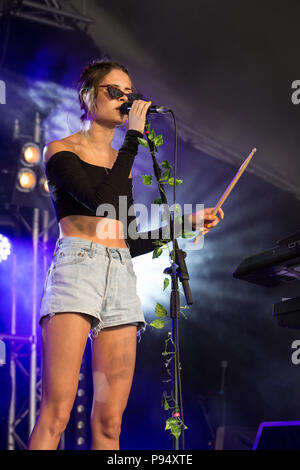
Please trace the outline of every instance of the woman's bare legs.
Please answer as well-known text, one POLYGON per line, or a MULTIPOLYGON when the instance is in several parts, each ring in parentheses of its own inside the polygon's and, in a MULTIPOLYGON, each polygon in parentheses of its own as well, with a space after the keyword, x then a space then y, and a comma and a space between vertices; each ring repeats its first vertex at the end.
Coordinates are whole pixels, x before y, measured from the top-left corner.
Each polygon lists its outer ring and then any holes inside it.
POLYGON ((126 407, 133 379, 136 355, 137 331, 137 327, 133 325, 125 325, 103 329, 93 341, 93 370, 94 396, 91 420, 92 436, 92 450, 119 450, 119 439, 121 428, 122 415, 126 407))
POLYGON ((57 449, 61 434, 66 428, 75 398, 78 385, 79 375, 81 363, 87 340, 91 326, 90 319, 87 315, 73 313, 59 313, 50 319, 49 316, 45 317, 42 323, 43 353, 43 365, 42 400, 40 414, 29 440, 29 450, 52 450, 57 449))

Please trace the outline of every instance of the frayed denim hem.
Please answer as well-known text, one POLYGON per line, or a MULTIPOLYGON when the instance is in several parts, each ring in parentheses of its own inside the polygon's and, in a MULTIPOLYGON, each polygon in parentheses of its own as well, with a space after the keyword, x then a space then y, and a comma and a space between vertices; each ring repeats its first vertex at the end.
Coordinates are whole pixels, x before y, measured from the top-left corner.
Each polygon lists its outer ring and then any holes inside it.
MULTIPOLYGON (((90 339, 96 339, 100 332, 104 327, 104 324, 102 320, 100 319, 98 324, 93 328, 92 328, 90 333, 89 336, 90 339)), ((133 324, 137 326, 137 334, 138 343, 141 341, 142 335, 145 332, 147 324, 146 322, 144 327, 143 324, 144 326, 144 322, 133 322, 127 324, 133 324), (141 326, 140 326, 137 325, 141 324, 141 326)), ((113 326, 117 326, 119 325, 115 325, 113 326)), ((123 323, 126 324, 128 323, 123 323)))
POLYGON ((97 337, 100 332, 104 327, 104 323, 100 317, 99 321, 96 326, 92 328, 90 333, 89 335, 90 339, 93 339, 97 337))
POLYGON ((139 344, 142 338, 142 334, 144 334, 146 330, 147 323, 145 323, 145 326, 140 326, 142 327, 138 328, 137 333, 137 335, 138 342, 139 344))

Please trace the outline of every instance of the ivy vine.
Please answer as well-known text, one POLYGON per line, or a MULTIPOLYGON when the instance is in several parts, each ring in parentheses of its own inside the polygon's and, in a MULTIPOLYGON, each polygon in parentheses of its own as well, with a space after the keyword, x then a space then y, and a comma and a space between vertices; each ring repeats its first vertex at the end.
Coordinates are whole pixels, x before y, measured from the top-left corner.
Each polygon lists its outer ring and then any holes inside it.
MULTIPOLYGON (((161 401, 162 408, 171 414, 166 420, 165 425, 165 430, 169 430, 171 434, 178 438, 181 434, 182 429, 188 429, 182 420, 180 416, 178 403, 176 403, 172 392, 164 391, 161 401)), ((162 382, 168 383, 172 381, 172 363, 175 359, 176 353, 176 347, 172 337, 172 332, 168 331, 164 349, 162 354, 167 375, 167 379, 162 382)), ((173 169, 168 160, 164 160, 159 164, 161 171, 161 177, 157 182, 164 193, 163 185, 167 185, 171 187, 182 184, 183 180, 177 178, 174 184, 173 169)), ((166 323, 171 320, 165 307, 157 301, 155 308, 155 314, 156 318, 149 324, 156 329, 161 329, 165 327, 166 323)), ((153 252, 152 259, 158 258, 167 248, 169 258, 171 265, 173 262, 173 254, 170 249, 169 244, 169 240, 160 240, 155 242, 156 247, 153 252)), ((154 152, 158 152, 158 148, 163 144, 163 135, 156 135, 155 131, 151 128, 148 122, 144 130, 153 145, 154 152)), ((175 205, 175 221, 182 227, 182 219, 181 212, 178 205, 175 205)), ((143 182, 146 187, 152 185, 154 175, 142 175, 143 182)), ((163 273, 170 277, 165 277, 163 281, 163 292, 167 289, 170 283, 171 274, 165 272, 163 273)), ((190 238, 195 236, 194 232, 182 231, 180 235, 184 238, 190 238)), ((148 141, 142 138, 138 138, 139 143, 145 147, 149 147, 148 141)), ((180 313, 186 318, 184 311, 189 305, 180 306, 180 313)), ((161 198, 154 199, 154 204, 162 204, 161 198)), ((184 295, 183 290, 179 288, 180 295, 184 295)), ((180 363, 178 368, 181 370, 180 363)))

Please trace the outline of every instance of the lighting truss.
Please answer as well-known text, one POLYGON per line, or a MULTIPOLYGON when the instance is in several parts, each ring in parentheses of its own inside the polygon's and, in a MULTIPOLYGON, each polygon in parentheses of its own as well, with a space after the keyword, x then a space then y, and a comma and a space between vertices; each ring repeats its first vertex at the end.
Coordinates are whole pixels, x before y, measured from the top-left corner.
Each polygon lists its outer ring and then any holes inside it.
POLYGON ((6 343, 10 342, 10 362, 9 366, 12 387, 10 404, 8 416, 8 427, 7 450, 13 450, 16 448, 23 449, 27 449, 27 442, 24 442, 24 437, 18 432, 18 427, 26 418, 28 421, 28 438, 33 428, 39 409, 41 398, 41 369, 38 364, 37 345, 38 296, 38 262, 40 254, 43 256, 43 271, 45 276, 48 263, 46 247, 48 242, 48 236, 49 228, 55 220, 50 221, 48 211, 41 211, 37 208, 33 208, 33 215, 31 224, 27 221, 19 214, 19 219, 32 234, 33 260, 32 285, 32 314, 31 331, 29 336, 21 336, 16 334, 17 316, 17 304, 16 275, 18 267, 17 256, 13 252, 13 268, 10 334, 0 333, 0 339, 6 343), (21 382, 18 378, 18 371, 28 380, 29 392, 25 400, 21 404, 18 399, 18 395, 21 391, 21 382), (40 222, 42 217, 42 227, 40 222))
MULTIPOLYGON (((29 293, 32 307, 31 314, 31 325, 29 334, 22 336, 17 335, 17 324, 18 320, 17 303, 18 298, 16 277, 19 269, 17 253, 12 249, 13 261, 11 291, 11 318, 10 334, 0 333, 0 340, 9 345, 10 354, 9 365, 11 384, 12 389, 8 414, 8 426, 7 449, 12 451, 16 448, 26 449, 28 438, 34 426, 39 409, 41 398, 41 369, 38 363, 37 336, 38 312, 38 305, 39 301, 38 288, 40 281, 38 273, 39 261, 42 257, 44 279, 48 266, 47 248, 49 237, 49 230, 56 222, 56 218, 49 215, 50 203, 48 199, 46 204, 38 208, 38 199, 36 196, 28 205, 26 199, 32 194, 20 193, 22 196, 17 207, 9 205, 14 222, 14 233, 16 232, 15 228, 22 225, 30 234, 32 242, 32 289, 29 293), (24 400, 19 400, 24 394, 22 387, 24 376, 28 381, 28 394, 24 400), (29 208, 31 216, 26 218, 24 214, 29 212, 19 211, 20 206, 29 208), (27 434, 24 438, 24 429, 27 420, 27 434)), ((41 143, 40 136, 40 120, 37 112, 35 123, 34 136, 29 136, 30 148, 34 145, 38 148, 41 143)), ((14 128, 14 139, 29 137, 20 134, 14 128)), ((41 194, 40 199, 45 197, 41 194)))
POLYGON ((12 16, 21 18, 65 30, 73 30, 79 27, 79 25, 84 25, 87 29, 87 26, 95 21, 89 17, 85 15, 86 3, 84 0, 81 3, 81 13, 77 10, 71 2, 63 2, 56 0, 45 0, 40 2, 27 0, 17 0, 11 1, 3 1, 3 10, 0 15, 8 14, 12 16), (65 4, 63 9, 61 4, 65 4))

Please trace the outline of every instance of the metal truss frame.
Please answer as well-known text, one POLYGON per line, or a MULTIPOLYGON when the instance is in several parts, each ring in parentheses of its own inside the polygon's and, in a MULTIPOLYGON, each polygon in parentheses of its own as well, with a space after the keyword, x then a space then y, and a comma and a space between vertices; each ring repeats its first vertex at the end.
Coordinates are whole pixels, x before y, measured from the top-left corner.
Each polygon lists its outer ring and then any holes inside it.
POLYGON ((32 280, 32 306, 31 331, 29 336, 20 336, 16 334, 17 318, 17 296, 16 275, 18 267, 17 257, 15 253, 13 254, 11 311, 11 323, 10 334, 4 334, 0 333, 0 339, 10 343, 10 358, 11 396, 8 414, 7 445, 7 450, 14 450, 16 446, 21 449, 27 449, 27 445, 19 434, 17 428, 24 419, 28 416, 28 437, 33 429, 41 400, 41 367, 38 367, 37 340, 38 306, 38 273, 39 253, 41 252, 43 259, 43 268, 44 278, 48 266, 47 251, 48 235, 50 226, 57 220, 49 221, 49 211, 33 208, 33 215, 31 224, 26 221, 20 214, 18 216, 32 236, 33 259, 32 280), (17 370, 21 371, 24 376, 29 380, 29 393, 25 401, 20 406, 17 399, 20 388, 17 377, 17 370), (24 357, 29 358, 29 367, 21 363, 24 357), (42 228, 40 231, 40 218, 42 218, 42 228), (24 347, 27 347, 27 352, 24 352, 24 347))
POLYGON ((82 0, 81 7, 82 12, 80 14, 71 2, 67 2, 72 11, 65 10, 61 7, 61 3, 65 3, 58 0, 45 0, 41 2, 28 0, 7 0, 2 3, 4 3, 3 14, 8 14, 12 16, 21 18, 47 25, 66 30, 75 30, 81 23, 87 28, 89 24, 94 23, 94 20, 85 14, 86 8, 86 1, 82 0))

